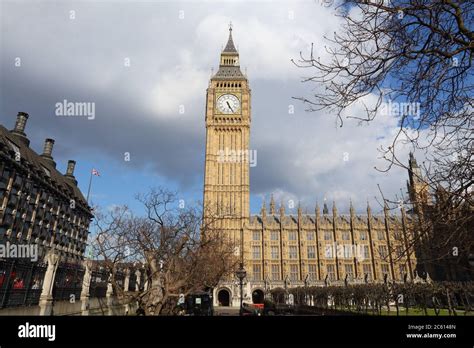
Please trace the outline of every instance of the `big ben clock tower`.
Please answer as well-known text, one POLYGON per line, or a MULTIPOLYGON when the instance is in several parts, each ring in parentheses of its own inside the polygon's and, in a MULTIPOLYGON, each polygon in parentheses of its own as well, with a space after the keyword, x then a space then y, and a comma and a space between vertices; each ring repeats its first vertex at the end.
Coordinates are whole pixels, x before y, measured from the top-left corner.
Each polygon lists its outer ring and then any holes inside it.
POLYGON ((204 191, 204 206, 205 214, 216 216, 219 229, 222 233, 226 233, 236 245, 240 245, 241 231, 245 223, 249 218, 249 150, 250 124, 250 90, 247 79, 240 69, 239 54, 234 44, 232 36, 232 26, 230 26, 228 41, 220 56, 220 62, 218 71, 210 80, 207 92, 206 115, 206 145, 204 191))

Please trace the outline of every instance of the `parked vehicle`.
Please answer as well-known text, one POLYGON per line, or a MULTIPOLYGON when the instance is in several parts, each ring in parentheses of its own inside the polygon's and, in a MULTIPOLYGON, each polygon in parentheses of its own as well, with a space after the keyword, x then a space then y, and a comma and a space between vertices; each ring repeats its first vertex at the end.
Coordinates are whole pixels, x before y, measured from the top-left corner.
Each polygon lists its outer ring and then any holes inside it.
POLYGON ((206 292, 199 292, 201 293, 196 293, 188 295, 183 306, 185 311, 186 315, 199 316, 214 316, 214 310, 213 306, 212 295, 206 292))

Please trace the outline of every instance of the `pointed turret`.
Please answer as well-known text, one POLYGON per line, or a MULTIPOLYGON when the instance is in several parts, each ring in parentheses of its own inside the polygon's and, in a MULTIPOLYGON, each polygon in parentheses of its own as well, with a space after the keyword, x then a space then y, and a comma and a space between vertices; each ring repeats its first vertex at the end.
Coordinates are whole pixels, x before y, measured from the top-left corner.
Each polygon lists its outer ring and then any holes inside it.
POLYGON ((283 218, 285 214, 285 209, 282 201, 280 204, 280 210, 279 208, 280 212, 280 217, 283 218))
POLYGON ((387 202, 385 202, 384 205, 384 213, 385 217, 388 217, 389 213, 389 208, 387 202))
POLYGON ((226 45, 221 54, 219 69, 213 78, 221 78, 226 80, 231 79, 236 80, 243 80, 246 78, 241 71, 240 68, 239 54, 237 50, 233 41, 232 32, 232 26, 230 23, 229 30, 229 36, 226 45))
POLYGON ((368 199, 367 201, 367 214, 370 218, 371 216, 371 209, 368 199))
POLYGON ((301 221, 302 215, 302 210, 300 202, 299 201, 297 211, 298 221, 301 221))
POLYGON ((327 215, 329 212, 326 202, 324 202, 323 209, 323 215, 327 215))
POLYGON ((227 43, 223 51, 223 52, 230 53, 237 53, 237 50, 234 44, 232 36, 232 23, 230 23, 229 26, 229 35, 227 43))
POLYGON ((266 217, 266 207, 265 198, 262 203, 261 211, 261 215, 264 220, 266 217))
POLYGON ((352 219, 355 215, 354 207, 353 206, 352 199, 350 199, 350 214, 352 219))
POLYGON ((271 195, 270 206, 270 213, 271 215, 275 215, 276 211, 275 210, 275 204, 273 194, 271 195))

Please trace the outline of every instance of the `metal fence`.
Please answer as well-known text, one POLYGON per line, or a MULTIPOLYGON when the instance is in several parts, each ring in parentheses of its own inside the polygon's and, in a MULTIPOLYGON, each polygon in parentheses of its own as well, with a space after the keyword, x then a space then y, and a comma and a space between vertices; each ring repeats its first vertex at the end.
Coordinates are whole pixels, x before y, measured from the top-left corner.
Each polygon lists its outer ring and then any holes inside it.
POLYGON ((0 260, 0 308, 37 305, 41 294, 42 284, 47 266, 42 263, 37 263, 22 259, 14 259, 0 260))
POLYGON ((129 285, 128 291, 135 291, 136 286, 137 282, 137 277, 134 271, 132 272, 130 272, 129 285))
POLYGON ((91 298, 101 298, 106 296, 109 273, 104 269, 99 269, 97 270, 93 270, 91 276, 91 281, 89 290, 89 294, 91 298))
POLYGON ((60 264, 56 272, 53 289, 53 299, 56 301, 69 300, 73 299, 75 300, 80 298, 80 294, 82 289, 82 284, 83 278, 85 271, 82 265, 70 264, 60 264))

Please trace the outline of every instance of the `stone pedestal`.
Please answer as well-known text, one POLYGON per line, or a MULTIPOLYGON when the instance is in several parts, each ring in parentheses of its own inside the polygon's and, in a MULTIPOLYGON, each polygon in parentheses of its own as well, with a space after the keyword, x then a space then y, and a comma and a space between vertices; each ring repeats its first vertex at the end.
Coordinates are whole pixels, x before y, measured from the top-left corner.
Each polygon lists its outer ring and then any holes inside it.
POLYGON ((130 269, 126 269, 125 274, 124 284, 124 288, 123 290, 124 292, 128 292, 129 290, 130 272, 130 269))
POLYGON ((81 314, 84 315, 89 315, 89 306, 90 290, 90 286, 92 274, 92 261, 87 259, 84 263, 85 271, 82 284, 82 288, 80 297, 81 303, 81 314))
POLYGON ((54 250, 50 250, 45 257, 45 261, 47 264, 47 269, 44 277, 42 291, 39 302, 40 310, 40 315, 53 315, 53 298, 52 294, 54 283, 55 276, 57 269, 59 263, 60 257, 54 250))
POLYGON ((113 309, 114 301, 114 297, 113 299, 114 294, 112 280, 112 274, 110 274, 107 286, 106 299, 107 301, 108 315, 114 315, 113 309))
POLYGON ((137 291, 138 292, 140 287, 141 277, 141 273, 138 269, 135 273, 136 277, 135 291, 137 291))

